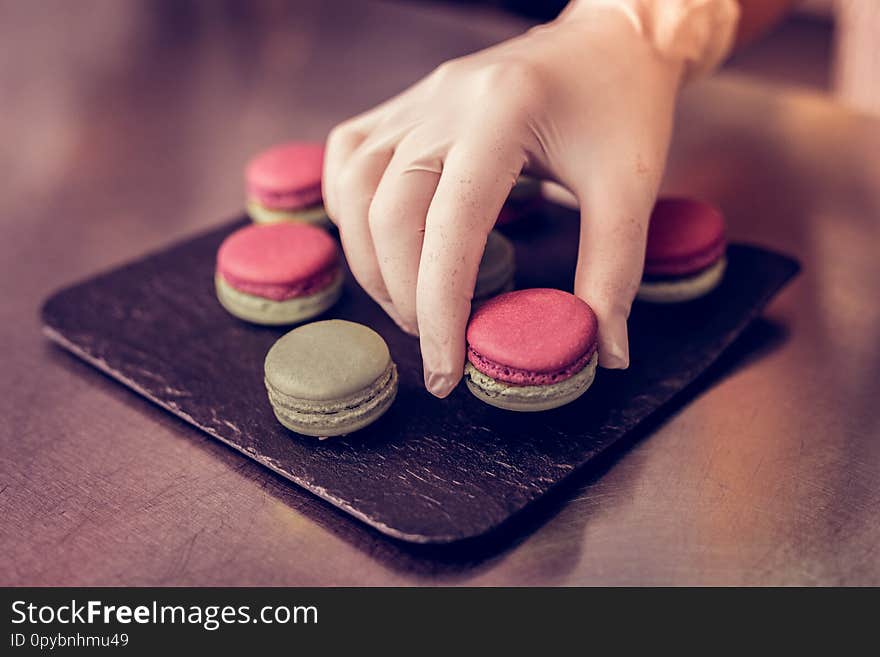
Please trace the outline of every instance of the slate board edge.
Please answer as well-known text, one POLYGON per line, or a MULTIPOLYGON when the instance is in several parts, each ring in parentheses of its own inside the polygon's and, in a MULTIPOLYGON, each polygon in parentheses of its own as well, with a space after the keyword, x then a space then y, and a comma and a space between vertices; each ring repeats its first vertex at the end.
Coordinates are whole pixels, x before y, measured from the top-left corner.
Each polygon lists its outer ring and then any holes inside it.
POLYGON ((317 496, 388 536, 408 542, 417 543, 450 542, 418 535, 411 535, 394 529, 365 515, 341 500, 328 493, 324 489, 309 482, 302 481, 276 466, 271 459, 265 459, 252 452, 246 450, 227 440, 214 431, 200 425, 188 414, 159 400, 131 379, 112 370, 103 360, 94 357, 88 352, 80 348, 51 326, 44 325, 42 331, 48 339, 80 358, 114 380, 118 381, 139 395, 198 429, 299 486, 300 488, 317 496))

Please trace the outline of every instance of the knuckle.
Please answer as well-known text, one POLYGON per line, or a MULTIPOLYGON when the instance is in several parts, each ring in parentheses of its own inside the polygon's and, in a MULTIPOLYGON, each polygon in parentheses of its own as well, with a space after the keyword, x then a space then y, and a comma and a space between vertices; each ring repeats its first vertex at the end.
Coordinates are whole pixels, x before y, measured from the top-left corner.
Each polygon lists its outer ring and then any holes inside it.
POLYGON ((360 173, 359 169, 356 165, 356 161, 353 159, 343 165, 339 172, 335 183, 343 195, 347 189, 348 190, 356 186, 360 173))
POLYGON ((437 82, 443 82, 453 77, 462 71, 464 67, 464 58, 454 58, 444 62, 435 68, 430 77, 437 82))
POLYGON ((334 148, 349 141, 354 136, 354 130, 349 121, 345 121, 332 128, 326 140, 328 148, 334 148))
POLYGON ((510 59, 489 64, 482 69, 479 80, 480 90, 483 94, 489 94, 494 98, 500 98, 516 106, 529 105, 542 101, 546 93, 546 83, 539 67, 531 62, 520 59, 510 59))
POLYGON ((368 223, 372 233, 384 233, 388 231, 397 231, 401 226, 399 214, 393 211, 393 205, 387 198, 387 193, 380 193, 373 198, 368 211, 368 223))

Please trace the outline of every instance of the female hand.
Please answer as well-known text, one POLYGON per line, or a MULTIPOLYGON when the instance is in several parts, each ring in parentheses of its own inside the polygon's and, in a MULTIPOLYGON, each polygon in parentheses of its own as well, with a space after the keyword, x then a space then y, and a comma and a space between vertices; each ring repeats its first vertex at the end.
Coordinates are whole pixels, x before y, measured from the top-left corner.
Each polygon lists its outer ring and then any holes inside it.
POLYGON ((465 332, 477 271, 487 236, 520 171, 559 182, 574 194, 581 207, 581 234, 573 292, 591 305, 599 320, 599 365, 608 368, 628 367, 627 319, 641 276, 648 219, 664 167, 676 96, 685 66, 685 57, 660 53, 634 20, 612 2, 577 2, 557 20, 478 53, 447 62, 400 95, 336 127, 330 135, 325 158, 324 197, 328 214, 337 225, 350 267, 358 282, 404 330, 420 337, 426 387, 436 396, 445 398, 461 378, 465 356, 465 332))

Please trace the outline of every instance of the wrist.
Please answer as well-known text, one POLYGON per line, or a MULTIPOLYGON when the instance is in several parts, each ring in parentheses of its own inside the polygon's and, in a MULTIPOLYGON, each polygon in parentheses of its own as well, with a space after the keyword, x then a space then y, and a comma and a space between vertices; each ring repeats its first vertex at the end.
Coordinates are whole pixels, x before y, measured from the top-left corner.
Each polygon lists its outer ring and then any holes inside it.
POLYGON ((686 78, 694 78, 710 72, 720 64, 729 53, 734 42, 739 15, 739 3, 735 0, 572 0, 560 16, 559 21, 589 20, 596 17, 598 12, 613 11, 624 17, 632 27, 653 49, 658 56, 672 64, 680 62, 686 78))

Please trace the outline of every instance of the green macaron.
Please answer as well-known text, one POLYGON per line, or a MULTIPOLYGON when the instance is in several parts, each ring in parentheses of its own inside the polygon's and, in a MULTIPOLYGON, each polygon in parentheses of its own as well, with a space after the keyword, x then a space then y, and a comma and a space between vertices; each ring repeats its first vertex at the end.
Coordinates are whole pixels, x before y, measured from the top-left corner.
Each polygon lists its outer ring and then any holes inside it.
POLYGON ((368 426, 382 415, 393 404, 398 388, 398 373, 385 341, 379 334, 362 324, 341 320, 328 320, 307 324, 291 331, 276 341, 267 354, 264 365, 265 383, 270 403, 279 422, 289 429, 301 434, 323 438, 348 434, 368 426))

